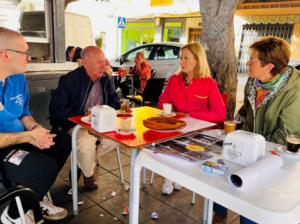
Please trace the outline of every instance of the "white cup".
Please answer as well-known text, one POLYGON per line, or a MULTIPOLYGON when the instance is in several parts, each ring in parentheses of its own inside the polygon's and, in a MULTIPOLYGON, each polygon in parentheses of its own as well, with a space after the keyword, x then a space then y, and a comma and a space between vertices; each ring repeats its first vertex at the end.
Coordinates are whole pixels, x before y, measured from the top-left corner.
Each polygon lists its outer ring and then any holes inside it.
POLYGON ((163 106, 163 113, 166 114, 171 114, 172 112, 172 104, 168 103, 164 103, 163 106))

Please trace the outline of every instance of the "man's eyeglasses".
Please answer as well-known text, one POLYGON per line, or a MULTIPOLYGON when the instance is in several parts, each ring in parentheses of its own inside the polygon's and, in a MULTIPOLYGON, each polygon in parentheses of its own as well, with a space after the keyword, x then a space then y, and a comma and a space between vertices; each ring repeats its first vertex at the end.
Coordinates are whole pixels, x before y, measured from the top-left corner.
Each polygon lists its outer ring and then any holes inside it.
POLYGON ((24 52, 25 51, 20 51, 12 49, 7 49, 5 50, 15 52, 21 54, 25 54, 26 56, 26 58, 30 58, 31 56, 31 52, 28 50, 24 52))

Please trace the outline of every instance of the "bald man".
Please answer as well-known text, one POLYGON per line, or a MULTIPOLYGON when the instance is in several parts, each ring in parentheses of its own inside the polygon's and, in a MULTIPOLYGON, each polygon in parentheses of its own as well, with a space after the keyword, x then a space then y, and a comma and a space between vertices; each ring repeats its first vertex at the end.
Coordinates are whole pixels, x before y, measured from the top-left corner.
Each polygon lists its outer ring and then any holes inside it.
MULTIPOLYGON (((30 188, 38 195, 43 213, 45 219, 54 220, 59 220, 67 217, 67 211, 62 208, 54 206, 51 201, 45 196, 51 186, 54 182, 60 170, 64 164, 71 150, 71 146, 64 143, 66 140, 70 142, 70 137, 59 133, 55 134, 44 128, 34 120, 30 113, 29 106, 29 95, 24 74, 26 70, 27 62, 31 60, 28 46, 23 37, 17 32, 1 27, 0 28, 0 164, 3 169, 4 179, 7 186, 13 183, 22 185, 30 188)), ((16 207, 15 199, 5 209, 1 216, 1 223, 21 223, 16 207)), ((32 214, 29 210, 25 216, 27 223, 35 223, 32 214)), ((25 212, 28 211, 30 204, 26 199, 22 199, 25 212)))
MULTIPOLYGON (((82 53, 82 66, 61 77, 59 81, 58 87, 51 99, 50 106, 50 118, 52 126, 56 129, 65 131, 71 133, 74 123, 68 121, 68 117, 78 115, 82 115, 87 113, 88 109, 96 105, 108 105, 116 109, 120 109, 120 102, 111 77, 105 73, 106 66, 106 57, 102 50, 94 46, 87 46, 82 53)), ((94 177, 94 170, 96 165, 96 161, 99 160, 100 156, 116 148, 116 144, 111 140, 104 138, 98 139, 92 135, 85 129, 80 129, 78 133, 77 145, 78 149, 78 166, 82 171, 84 178, 85 190, 96 190, 98 187, 94 177)))

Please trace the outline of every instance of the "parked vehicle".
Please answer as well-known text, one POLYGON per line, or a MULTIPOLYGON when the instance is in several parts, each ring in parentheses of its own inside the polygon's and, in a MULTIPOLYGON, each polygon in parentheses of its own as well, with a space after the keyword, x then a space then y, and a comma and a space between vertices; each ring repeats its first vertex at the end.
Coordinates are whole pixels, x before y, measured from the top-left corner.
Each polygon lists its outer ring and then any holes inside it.
POLYGON ((180 43, 152 43, 143 45, 142 45, 130 50, 121 56, 117 58, 112 59, 110 62, 114 70, 117 70, 118 67, 130 67, 134 66, 134 60, 135 56, 138 51, 144 51, 145 57, 150 64, 152 69, 156 71, 155 78, 164 78, 168 79, 172 74, 178 70, 179 64, 179 54, 180 48, 184 45, 180 43))

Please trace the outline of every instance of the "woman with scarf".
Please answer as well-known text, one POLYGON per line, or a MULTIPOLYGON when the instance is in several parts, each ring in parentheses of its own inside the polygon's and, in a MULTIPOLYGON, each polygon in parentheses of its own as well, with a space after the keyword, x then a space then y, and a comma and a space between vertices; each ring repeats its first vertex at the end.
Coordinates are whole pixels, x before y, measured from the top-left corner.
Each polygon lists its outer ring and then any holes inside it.
MULTIPOLYGON (((298 70, 288 65, 290 59, 291 51, 289 45, 284 39, 272 36, 264 38, 257 42, 253 43, 250 47, 250 58, 247 64, 249 71, 249 78, 245 87, 245 93, 244 102, 235 119, 239 121, 241 129, 263 135, 267 141, 273 142, 281 144, 286 144, 286 138, 287 132, 300 135, 300 75, 298 70)), ((214 208, 215 215, 212 223, 217 224, 226 223, 227 209, 215 203, 214 208)), ((240 217, 240 224, 253 224, 254 222, 244 217, 240 217)))

